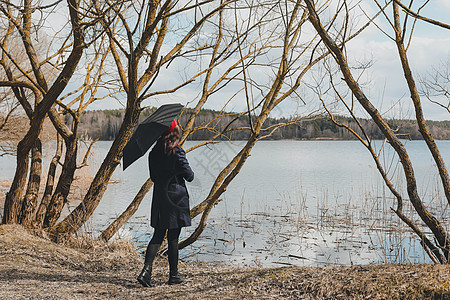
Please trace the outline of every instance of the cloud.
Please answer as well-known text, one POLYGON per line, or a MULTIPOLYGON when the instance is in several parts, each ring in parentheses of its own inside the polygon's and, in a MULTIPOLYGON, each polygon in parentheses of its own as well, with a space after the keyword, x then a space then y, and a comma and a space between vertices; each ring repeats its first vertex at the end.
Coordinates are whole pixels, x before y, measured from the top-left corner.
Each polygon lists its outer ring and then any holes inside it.
MULTIPOLYGON (((348 43, 347 48, 349 60, 352 66, 355 66, 370 62, 373 66, 365 72, 361 82, 365 92, 382 112, 390 111, 395 118, 402 109, 406 113, 411 112, 408 88, 404 77, 395 43, 384 35, 376 26, 369 26, 364 32, 348 43), (397 106, 391 110, 392 105, 397 106)), ((408 55, 413 72, 417 80, 439 65, 448 60, 450 52, 450 36, 446 30, 440 30, 432 25, 418 21, 414 38, 408 51, 408 55)), ((204 66, 209 62, 198 59, 191 61, 176 59, 170 64, 169 68, 163 68, 157 79, 152 87, 151 91, 172 89, 175 84, 179 84, 185 79, 193 75, 200 66, 204 66)), ((203 78, 199 77, 193 84, 184 87, 175 93, 161 95, 145 101, 142 105, 159 105, 169 102, 178 102, 185 104, 198 98, 201 91, 203 78)), ((228 86, 212 96, 207 104, 207 108, 221 109, 226 100, 232 98, 235 92, 242 89, 242 83, 228 86)), ((427 11, 427 16, 446 21, 447 10, 442 7, 450 7, 450 1, 438 0, 434 4, 429 6, 434 10, 427 11)), ((287 116, 298 110, 298 103, 286 101, 274 114, 287 116)), ((246 103, 242 95, 238 95, 227 105, 227 110, 238 110, 245 109, 246 103)), ((442 119, 443 114, 432 105, 424 104, 424 109, 428 119, 442 119)), ((387 32, 392 35, 392 28, 381 15, 377 20, 377 25, 387 32)), ((362 1, 361 7, 369 16, 373 16, 377 9, 362 1)), ((353 20, 356 28, 367 22, 367 17, 363 14, 353 20)), ((253 79, 263 82, 261 77, 271 75, 266 71, 252 73, 253 79)), ((260 94, 254 93, 253 97, 255 101, 259 101, 260 94)), ((362 70, 352 69, 356 76, 362 70)), ((188 106, 193 107, 195 101, 188 106)))
MULTIPOLYGON (((398 52, 394 42, 385 37, 380 33, 375 36, 372 31, 370 34, 364 34, 359 36, 347 44, 348 57, 351 65, 355 66, 370 62, 373 66, 366 72, 366 76, 362 80, 366 83, 363 87, 365 92, 377 106, 382 111, 386 111, 397 102, 402 104, 405 111, 412 110, 409 108, 411 101, 409 98, 409 92, 400 62, 398 52)), ((448 61, 450 56, 450 35, 446 34, 427 35, 422 33, 414 36, 408 49, 407 53, 411 69, 419 89, 420 89, 420 77, 426 77, 435 69, 448 61)), ((444 113, 433 105, 424 102, 424 109, 427 119, 441 120, 444 113)), ((354 74, 358 74, 359 70, 353 70, 354 74)), ((397 109, 392 109, 393 114, 401 107, 397 109)))
POLYGON ((446 8, 450 9, 450 1, 446 0, 437 0, 436 2, 441 6, 445 7, 446 8))

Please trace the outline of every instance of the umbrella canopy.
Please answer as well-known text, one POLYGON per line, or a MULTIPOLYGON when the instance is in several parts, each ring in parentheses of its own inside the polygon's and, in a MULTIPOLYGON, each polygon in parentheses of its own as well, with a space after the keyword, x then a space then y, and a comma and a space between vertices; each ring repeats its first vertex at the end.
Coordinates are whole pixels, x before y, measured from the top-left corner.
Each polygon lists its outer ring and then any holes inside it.
POLYGON ((177 118, 184 105, 178 104, 167 104, 160 107, 152 114, 138 125, 129 141, 126 145, 123 151, 123 170, 124 170, 135 161, 139 158, 142 157, 155 142, 169 127, 173 120, 177 118))

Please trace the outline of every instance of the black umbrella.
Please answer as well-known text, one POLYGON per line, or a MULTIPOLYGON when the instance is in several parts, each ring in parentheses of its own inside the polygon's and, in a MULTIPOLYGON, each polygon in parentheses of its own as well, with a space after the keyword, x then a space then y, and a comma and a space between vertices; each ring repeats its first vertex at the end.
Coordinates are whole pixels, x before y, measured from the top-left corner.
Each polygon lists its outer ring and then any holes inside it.
POLYGON ((167 130, 174 119, 176 119, 183 107, 181 104, 167 104, 160 107, 151 115, 138 125, 129 141, 126 145, 123 151, 123 170, 124 170, 135 161, 146 153, 148 150, 161 135, 167 130))

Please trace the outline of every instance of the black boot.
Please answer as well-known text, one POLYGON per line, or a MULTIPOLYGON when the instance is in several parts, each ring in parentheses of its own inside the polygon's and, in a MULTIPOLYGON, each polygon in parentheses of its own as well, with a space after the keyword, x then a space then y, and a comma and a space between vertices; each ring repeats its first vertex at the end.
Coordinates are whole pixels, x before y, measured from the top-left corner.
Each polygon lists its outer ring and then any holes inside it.
POLYGON ((144 265, 144 267, 137 279, 144 287, 154 287, 154 283, 153 285, 151 282, 152 264, 157 254, 157 252, 160 246, 160 244, 153 244, 150 242, 147 248, 144 265))
POLYGON ((185 279, 185 276, 181 275, 178 271, 178 240, 173 240, 168 242, 168 253, 169 267, 170 273, 168 284, 171 285, 178 284, 182 283, 185 279))
POLYGON ((184 282, 185 278, 185 276, 177 272, 175 273, 170 272, 170 275, 168 283, 170 285, 180 284, 180 283, 184 282))
POLYGON ((154 287, 154 284, 151 283, 151 279, 152 267, 151 265, 146 264, 140 274, 137 278, 137 279, 142 286, 147 287, 154 287))

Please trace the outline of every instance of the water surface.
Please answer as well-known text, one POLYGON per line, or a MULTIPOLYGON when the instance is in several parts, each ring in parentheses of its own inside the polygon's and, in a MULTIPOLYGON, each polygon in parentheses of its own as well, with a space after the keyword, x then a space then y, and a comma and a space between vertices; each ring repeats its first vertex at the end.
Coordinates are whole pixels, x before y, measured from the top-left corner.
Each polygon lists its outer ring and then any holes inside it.
MULTIPOLYGON (((181 252, 184 259, 212 261, 239 264, 274 266, 286 264, 306 265, 363 264, 389 261, 400 262, 428 262, 418 241, 389 209, 397 204, 383 184, 369 152, 357 141, 263 141, 257 143, 240 174, 234 179, 210 215, 208 224, 199 241, 181 252)), ((119 167, 116 171, 98 209, 84 229, 97 234, 126 208, 149 175, 146 155, 124 171, 119 167)), ((204 200, 214 179, 220 171, 243 146, 244 142, 226 142, 197 149, 186 154, 195 174, 195 180, 188 184, 192 207, 204 200)), ((421 196, 438 218, 445 221, 448 229, 449 219, 448 204, 444 200, 442 190, 437 183, 439 179, 433 159, 422 141, 407 141, 406 146, 414 165, 421 196)), ((122 234, 131 235, 138 247, 144 247, 153 232, 149 224, 151 191, 144 199, 136 214, 124 227, 122 234)), ((405 186, 400 166, 389 146, 379 141, 375 141, 376 149, 383 149, 382 162, 393 181, 406 198, 405 186)), ((78 175, 82 178, 93 176, 112 142, 97 142, 89 166, 78 175)), ((2 157, 0 181, 13 178, 15 163, 12 157, 2 157)), ((450 165, 450 141, 439 141, 438 145, 446 163, 450 165)), ((86 189, 81 178, 75 187, 73 197, 79 197, 86 189)), ((194 219, 193 226, 182 231, 183 238, 188 236, 195 228, 198 221, 194 219)), ((197 143, 187 142, 185 150, 197 143)), ((72 201, 70 210, 78 203, 72 201)))

